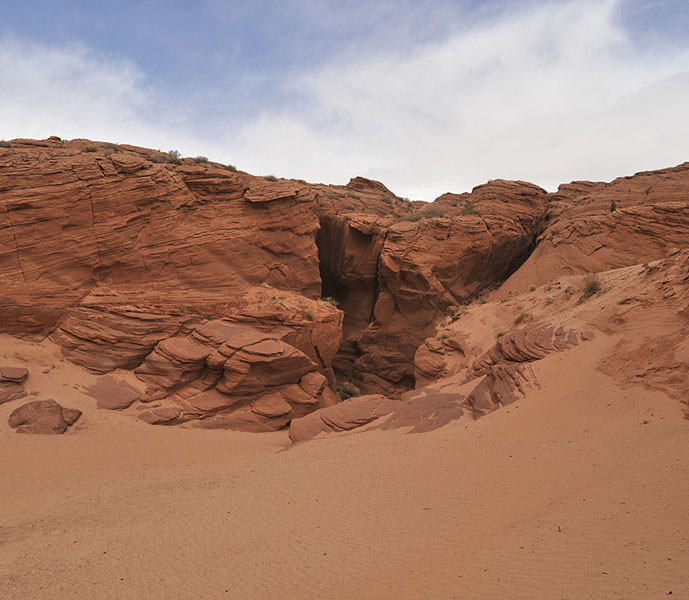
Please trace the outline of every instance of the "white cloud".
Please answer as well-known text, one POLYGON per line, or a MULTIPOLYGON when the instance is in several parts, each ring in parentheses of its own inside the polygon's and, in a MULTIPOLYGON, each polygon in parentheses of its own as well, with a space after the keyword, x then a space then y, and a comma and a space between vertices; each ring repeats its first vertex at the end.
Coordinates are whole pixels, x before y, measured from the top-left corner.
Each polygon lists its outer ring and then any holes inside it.
POLYGON ((98 54, 83 46, 52 47, 13 38, 0 39, 0 139, 10 139, 20 137, 42 139, 54 134, 67 139, 86 137, 91 139, 134 144, 166 149, 186 146, 188 152, 200 153, 205 142, 189 132, 189 126, 163 94, 147 85, 145 75, 130 61, 98 54))
POLYGON ((202 105, 189 112, 183 101, 150 86, 150 80, 131 62, 97 54, 84 47, 49 47, 16 40, 0 41, 0 138, 61 136, 111 140, 210 156, 258 174, 273 174, 342 184, 355 174, 378 178, 400 195, 429 200, 446 191, 462 191, 496 177, 527 179, 549 188, 574 179, 606 179, 640 170, 669 166, 689 159, 689 42, 683 47, 638 47, 618 22, 621 0, 581 0, 535 5, 482 22, 431 43, 371 54, 370 43, 359 53, 352 49, 326 66, 287 82, 275 79, 291 98, 282 109, 267 109, 238 129, 230 113, 222 127, 201 127, 202 105))
POLYGON ((689 55, 687 48, 637 49, 616 21, 620 2, 610 0, 546 4, 518 14, 510 14, 410 52, 335 62, 318 72, 307 74, 294 84, 295 93, 306 91, 310 102, 298 111, 268 112, 242 129, 239 146, 243 163, 249 167, 267 162, 280 174, 300 173, 307 178, 344 181, 355 172, 382 180, 399 194, 430 199, 447 190, 462 191, 493 177, 522 178, 550 188, 575 178, 608 179, 637 170, 664 167, 689 159, 689 55))

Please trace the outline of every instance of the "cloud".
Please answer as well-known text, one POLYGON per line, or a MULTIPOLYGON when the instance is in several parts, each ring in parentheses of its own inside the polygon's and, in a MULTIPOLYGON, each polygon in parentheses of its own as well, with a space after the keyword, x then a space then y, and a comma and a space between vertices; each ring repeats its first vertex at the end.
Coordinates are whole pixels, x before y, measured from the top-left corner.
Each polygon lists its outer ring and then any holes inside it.
POLYGON ((384 180, 397 193, 429 200, 447 190, 465 190, 488 179, 499 177, 528 179, 552 189, 559 183, 578 178, 608 179, 637 170, 661 167, 689 160, 685 141, 689 133, 689 55, 687 47, 638 48, 619 24, 620 1, 550 3, 507 14, 410 51, 335 60, 322 69, 299 78, 293 85, 294 94, 307 99, 298 108, 267 112, 243 128, 237 140, 243 163, 249 167, 268 161, 279 174, 301 173, 301 177, 341 181, 356 173, 384 180))
MULTIPOLYGON (((494 177, 526 179, 551 189, 573 179, 609 179, 639 170, 666 167, 689 159, 689 41, 639 42, 622 23, 623 0, 582 0, 565 2, 502 2, 503 9, 461 19, 445 3, 424 22, 435 34, 397 45, 394 36, 378 44, 355 36, 342 54, 311 62, 300 71, 273 72, 275 93, 269 100, 257 93, 242 96, 243 110, 224 100, 222 87, 198 89, 193 97, 152 85, 153 77, 127 58, 99 53, 83 45, 50 46, 19 39, 0 39, 0 138, 61 136, 66 138, 83 137, 179 150, 186 155, 203 154, 252 172, 340 183, 357 174, 379 179, 400 195, 429 200, 446 191, 463 191, 494 177), (437 24, 452 13, 458 25, 442 27, 437 24)), ((416 10, 397 17, 394 28, 399 34, 423 19, 416 10)), ((302 19, 318 21, 323 13, 318 3, 306 3, 302 19)), ((353 2, 352 22, 360 24, 366 2, 353 2)), ((235 83, 251 91, 251 72, 235 83)), ((320 29, 327 31, 337 23, 324 21, 320 29)), ((433 11, 437 3, 426 3, 424 10, 433 11)), ((378 25, 370 30, 374 36, 383 31, 378 25)))
POLYGON ((200 153, 202 147, 215 146, 193 135, 192 125, 179 105, 169 101, 164 93, 148 85, 146 75, 130 60, 101 54, 81 45, 52 47, 15 38, 0 39, 0 139, 11 139, 17 137, 44 138, 54 134, 67 139, 80 137, 164 148, 176 148, 183 145, 200 153))

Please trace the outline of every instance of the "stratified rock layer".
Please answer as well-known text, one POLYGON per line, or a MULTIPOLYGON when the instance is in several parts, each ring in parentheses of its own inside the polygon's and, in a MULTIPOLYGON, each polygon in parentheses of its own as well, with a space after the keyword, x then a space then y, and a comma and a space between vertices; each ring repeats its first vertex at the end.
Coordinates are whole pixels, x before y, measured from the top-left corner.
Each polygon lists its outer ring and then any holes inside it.
POLYGON ((18 367, 14 367, 0 366, 0 404, 25 397, 27 394, 23 384, 27 377, 29 372, 26 368, 18 367))
POLYGON ((630 177, 619 178, 610 183, 578 182, 562 186, 557 192, 549 197, 549 225, 539 239, 537 248, 522 267, 502 286, 499 297, 503 298, 518 292, 522 293, 562 276, 586 273, 594 273, 664 258, 675 248, 686 248, 689 240, 689 162, 673 168, 639 173, 630 177))

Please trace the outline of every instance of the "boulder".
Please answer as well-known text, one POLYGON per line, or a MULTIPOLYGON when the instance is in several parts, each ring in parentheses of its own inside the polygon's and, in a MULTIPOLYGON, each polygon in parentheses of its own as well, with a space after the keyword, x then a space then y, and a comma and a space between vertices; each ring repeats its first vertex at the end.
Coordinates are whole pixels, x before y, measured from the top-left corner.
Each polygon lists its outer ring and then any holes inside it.
POLYGON ((13 411, 10 415, 8 420, 9 426, 15 429, 17 433, 42 434, 62 434, 82 416, 81 410, 62 407, 58 402, 51 400, 38 400, 24 404, 13 411))

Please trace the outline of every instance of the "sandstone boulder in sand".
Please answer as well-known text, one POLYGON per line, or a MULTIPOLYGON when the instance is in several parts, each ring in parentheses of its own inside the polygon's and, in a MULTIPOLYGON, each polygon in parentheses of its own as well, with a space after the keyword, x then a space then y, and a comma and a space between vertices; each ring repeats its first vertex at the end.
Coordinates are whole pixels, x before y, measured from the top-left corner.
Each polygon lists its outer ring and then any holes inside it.
POLYGON ((8 422, 11 428, 15 428, 17 433, 42 434, 62 434, 79 419, 82 413, 80 410, 62 407, 58 402, 52 400, 39 400, 27 403, 14 410, 10 415, 8 422))
POLYGON ((26 368, 1 366, 0 369, 0 404, 13 400, 27 396, 23 383, 27 377, 29 372, 26 368))
POLYGON ((292 420, 289 431, 289 435, 292 442, 299 442, 314 438, 321 434, 351 430, 366 424, 393 411, 400 401, 390 400, 382 395, 367 395, 349 399, 330 407, 317 410, 301 418, 292 420))

